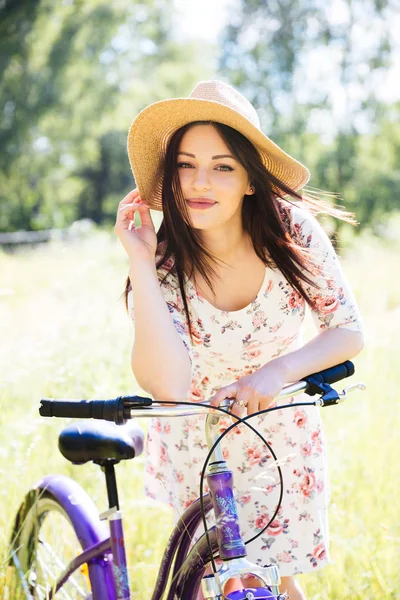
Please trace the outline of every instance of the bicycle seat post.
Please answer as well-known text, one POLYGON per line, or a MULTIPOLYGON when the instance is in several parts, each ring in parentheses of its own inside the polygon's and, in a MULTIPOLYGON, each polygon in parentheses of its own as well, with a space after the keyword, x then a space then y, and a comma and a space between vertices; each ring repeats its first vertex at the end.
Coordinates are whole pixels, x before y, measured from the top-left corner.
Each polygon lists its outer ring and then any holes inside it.
POLYGON ((119 504, 116 476, 114 466, 120 460, 105 459, 100 461, 96 461, 101 467, 105 475, 109 509, 100 515, 101 520, 109 520, 110 532, 110 539, 113 558, 113 569, 114 577, 117 593, 117 600, 128 600, 131 598, 124 538, 122 515, 119 504))
POLYGON ((115 508, 118 512, 119 508, 119 503, 117 485, 115 470, 114 465, 119 461, 105 460, 101 466, 103 471, 105 475, 108 501, 109 509, 115 508))

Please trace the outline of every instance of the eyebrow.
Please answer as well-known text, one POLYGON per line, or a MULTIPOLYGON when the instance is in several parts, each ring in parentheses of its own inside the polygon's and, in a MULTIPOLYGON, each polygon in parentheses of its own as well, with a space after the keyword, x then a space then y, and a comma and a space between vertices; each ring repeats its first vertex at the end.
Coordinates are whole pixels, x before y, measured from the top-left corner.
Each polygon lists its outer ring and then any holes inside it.
MULTIPOLYGON (((234 160, 237 160, 232 155, 226 154, 220 154, 222 155, 218 155, 212 156, 212 160, 215 160, 223 158, 230 158, 234 160)), ((181 154, 194 158, 196 158, 197 157, 193 154, 185 152, 178 152, 178 155, 181 154)))

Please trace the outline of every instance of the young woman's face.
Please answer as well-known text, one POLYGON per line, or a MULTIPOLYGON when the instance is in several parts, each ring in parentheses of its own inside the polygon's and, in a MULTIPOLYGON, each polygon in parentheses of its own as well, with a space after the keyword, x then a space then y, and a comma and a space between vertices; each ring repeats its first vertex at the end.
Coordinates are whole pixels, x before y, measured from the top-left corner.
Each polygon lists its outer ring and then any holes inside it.
POLYGON ((241 210, 244 196, 254 193, 250 188, 250 183, 247 172, 235 158, 214 126, 206 124, 192 126, 183 136, 178 150, 177 165, 180 183, 191 219, 193 228, 205 230, 215 228, 226 224, 234 218, 241 219, 241 210))

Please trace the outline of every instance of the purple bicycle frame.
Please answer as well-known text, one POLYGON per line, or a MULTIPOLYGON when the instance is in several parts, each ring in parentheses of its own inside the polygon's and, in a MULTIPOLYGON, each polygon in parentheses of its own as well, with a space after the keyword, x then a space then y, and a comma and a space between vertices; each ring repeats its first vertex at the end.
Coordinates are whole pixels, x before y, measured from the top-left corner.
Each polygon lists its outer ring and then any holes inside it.
MULTIPOLYGON (((108 536, 105 525, 101 522, 94 504, 87 494, 77 483, 65 476, 53 475, 45 478, 38 483, 36 487, 50 492, 58 501, 69 517, 83 549, 82 553, 70 563, 58 580, 54 592, 49 595, 50 600, 68 579, 70 575, 84 563, 88 564, 93 600, 131 600, 121 514, 119 511, 109 513, 110 536, 108 536)), ((199 587, 207 564, 210 560, 210 548, 204 533, 190 550, 191 541, 202 520, 200 500, 197 500, 186 510, 171 534, 161 563, 156 585, 151 600, 158 600, 166 590, 167 582, 174 561, 172 579, 166 600, 193 600, 193 594, 199 587)), ((233 482, 232 473, 222 459, 210 464, 207 477, 210 493, 203 498, 205 515, 213 508, 216 518, 216 527, 212 527, 208 533, 213 555, 219 554, 220 558, 225 561, 246 556, 246 549, 240 533, 238 518, 233 492, 233 482)), ((275 596, 258 595, 262 590, 253 597, 258 598, 266 598, 275 596)))
MULTIPOLYGON (((122 600, 124 596, 117 596, 115 581, 113 571, 113 558, 110 552, 112 545, 106 526, 100 520, 96 506, 90 498, 77 482, 63 475, 50 475, 39 481, 34 487, 38 490, 42 490, 50 493, 64 509, 72 524, 83 549, 83 553, 73 560, 58 580, 54 589, 49 596, 49 600, 53 598, 54 594, 59 590, 73 572, 87 561, 93 597, 100 600, 105 597, 109 600, 122 600)), ((116 553, 117 561, 121 557, 116 553)), ((116 566, 123 567, 116 562, 116 566)), ((124 597, 129 600, 130 595, 124 597)), ((118 534, 117 528, 114 533, 118 534)))

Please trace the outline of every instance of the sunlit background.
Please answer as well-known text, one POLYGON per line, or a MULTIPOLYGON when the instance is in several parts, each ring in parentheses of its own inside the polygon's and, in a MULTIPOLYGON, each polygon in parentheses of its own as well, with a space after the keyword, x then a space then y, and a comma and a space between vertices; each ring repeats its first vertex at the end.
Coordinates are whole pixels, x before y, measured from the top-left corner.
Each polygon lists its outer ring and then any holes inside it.
MULTIPOLYGON (((131 121, 147 104, 170 97, 186 97, 200 79, 218 78, 237 86, 258 109, 264 132, 312 171, 311 187, 341 194, 341 204, 355 213, 361 225, 356 228, 333 221, 326 222, 358 299, 365 323, 366 347, 356 361, 356 377, 366 382, 367 392, 353 396, 346 404, 323 413, 330 448, 332 564, 321 572, 303 576, 302 581, 311 600, 400 600, 400 523, 398 443, 399 418, 400 288, 399 284, 400 216, 399 184, 400 178, 400 4, 395 0, 116 0, 0 0, 0 434, 0 597, 15 600, 6 567, 12 519, 29 486, 48 472, 62 472, 80 481, 102 511, 106 506, 101 474, 95 466, 72 467, 57 453, 57 436, 65 422, 40 419, 37 410, 40 397, 105 398, 137 390, 130 368, 132 329, 120 298, 127 270, 127 257, 112 232, 117 203, 135 186, 126 153, 126 136, 131 121)), ((141 490, 142 458, 119 467, 122 503, 128 521, 127 540, 134 600, 149 597, 172 521, 170 511, 144 498, 141 490)))

